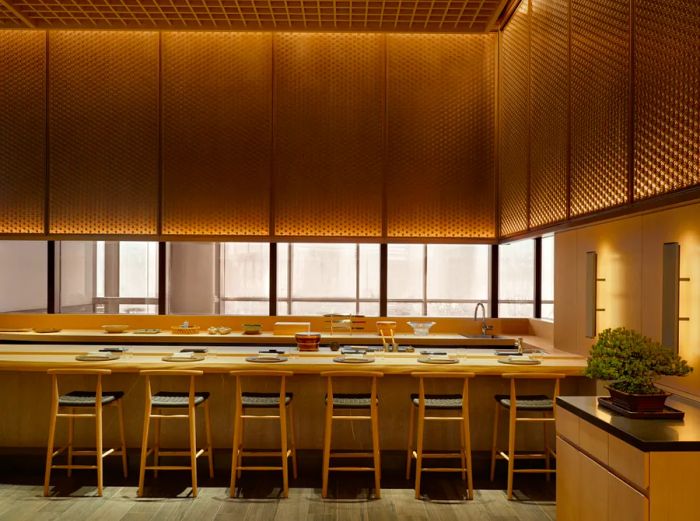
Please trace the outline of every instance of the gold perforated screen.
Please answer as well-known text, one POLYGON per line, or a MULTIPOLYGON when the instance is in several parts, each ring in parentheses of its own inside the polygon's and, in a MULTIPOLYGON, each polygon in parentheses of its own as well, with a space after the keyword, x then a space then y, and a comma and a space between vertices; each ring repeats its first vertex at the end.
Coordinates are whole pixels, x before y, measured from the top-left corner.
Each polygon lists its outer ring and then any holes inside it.
MULTIPOLYGON (((48 28, 117 29, 260 30, 303 31, 307 30, 344 31, 480 32, 488 30, 497 20, 503 5, 503 0, 366 0, 158 0, 2 0, 12 5, 37 27, 48 28)), ((0 23, 15 23, 11 17, 6 21, 0 16, 0 23)))
POLYGON ((567 217, 568 139, 568 85, 569 65, 568 61, 569 29, 568 21, 569 9, 568 0, 531 0, 531 24, 530 125, 530 227, 536 227, 563 220, 567 217))
POLYGON ((700 2, 696 0, 637 0, 635 6, 635 155, 634 198, 640 199, 700 183, 700 2))
POLYGON ((388 123, 386 199, 387 203, 387 236, 394 237, 490 238, 495 236, 494 133, 495 108, 494 87, 496 37, 492 35, 479 36, 388 35, 387 87, 388 123))
POLYGON ((268 33, 233 33, 165 32, 162 37, 163 228, 163 234, 198 235, 268 235, 269 229, 270 180, 272 159, 271 118, 272 90, 272 35, 268 33))
POLYGON ((27 26, 14 10, 4 3, 0 1, 0 28, 10 28, 27 27, 27 26))
POLYGON ((49 33, 49 172, 50 232, 58 234, 157 234, 158 183, 158 34, 153 32, 89 32, 64 31, 49 33))
POLYGON ((529 40, 530 24, 527 0, 523 1, 502 33, 500 44, 500 100, 499 131, 500 135, 499 154, 500 234, 507 235, 527 230, 528 226, 528 163, 529 131, 528 127, 529 65, 529 40))
POLYGON ((44 233, 45 166, 45 96, 44 81, 45 59, 45 33, 36 31, 0 31, 0 233, 44 233))
POLYGON ((382 235, 382 143, 384 76, 383 71, 384 59, 383 36, 373 34, 282 34, 275 36, 274 56, 275 78, 275 217, 274 234, 280 236, 323 236, 378 237, 382 235))
POLYGON ((571 214, 575 216, 622 204, 627 201, 630 83, 630 3, 616 0, 571 0, 571 104, 572 132, 571 141, 571 214))

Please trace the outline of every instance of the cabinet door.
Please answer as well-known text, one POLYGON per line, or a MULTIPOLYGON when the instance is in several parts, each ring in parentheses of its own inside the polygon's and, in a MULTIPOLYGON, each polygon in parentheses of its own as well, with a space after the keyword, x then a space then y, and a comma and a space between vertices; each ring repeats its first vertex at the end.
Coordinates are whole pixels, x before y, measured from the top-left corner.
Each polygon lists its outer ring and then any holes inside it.
POLYGON ((557 521, 579 521, 580 498, 579 493, 580 486, 579 477, 579 459, 581 455, 576 448, 560 437, 556 437, 557 449, 556 498, 557 521))
POLYGON ((608 492, 609 496, 608 507, 608 519, 616 521, 648 521, 649 517, 649 504, 648 499, 636 490, 613 475, 608 473, 608 492))
POLYGON ((606 521, 609 519, 612 521, 621 521, 620 519, 608 516, 609 508, 609 497, 608 481, 611 476, 607 470, 590 459, 581 453, 578 453, 579 463, 579 521, 606 521))

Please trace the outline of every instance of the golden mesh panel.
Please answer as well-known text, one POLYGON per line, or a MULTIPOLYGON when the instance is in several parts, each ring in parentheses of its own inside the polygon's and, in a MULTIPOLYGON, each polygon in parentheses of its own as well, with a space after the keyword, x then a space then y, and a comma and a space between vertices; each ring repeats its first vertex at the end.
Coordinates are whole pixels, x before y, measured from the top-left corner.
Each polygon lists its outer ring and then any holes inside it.
POLYGON ((10 28, 27 27, 27 25, 19 18, 15 12, 0 1, 0 29, 10 28))
POLYGON ((529 26, 528 1, 523 1, 520 5, 501 35, 500 74, 499 161, 500 225, 500 235, 508 235, 527 230, 528 226, 527 204, 528 192, 528 89, 529 73, 528 68, 529 26))
POLYGON ((0 233, 44 233, 45 171, 45 98, 44 81, 45 59, 45 33, 36 31, 0 31, 0 233))
POLYGON ((700 183, 700 53, 700 3, 696 0, 637 0, 635 10, 635 156, 634 198, 640 199, 700 183))
POLYGON ((275 234, 279 236, 352 236, 381 237, 382 193, 382 131, 384 80, 383 69, 383 36, 370 34, 332 34, 282 34, 275 37, 274 55, 275 73, 275 234))
POLYGON ((628 125, 630 62, 629 40, 630 22, 629 3, 616 0, 572 0, 571 55, 572 136, 571 151, 571 215, 575 216, 622 204, 627 200, 628 155, 629 123, 628 125))
POLYGON ((532 34, 531 39, 530 119, 530 227, 537 227, 565 219, 567 211, 566 205, 568 166, 568 39, 568 0, 532 0, 531 5, 532 34))
POLYGON ((494 138, 494 90, 496 35, 473 36, 439 35, 387 35, 388 118, 387 181, 387 236, 392 237, 489 238, 495 236, 494 138))
POLYGON ((157 234, 158 177, 158 34, 154 32, 84 32, 63 31, 50 33, 49 52, 50 232, 58 234, 157 234))
POLYGON ((163 233, 190 235, 265 235, 269 233, 269 211, 271 163, 272 34, 250 33, 226 33, 165 32, 162 41, 162 122, 163 144, 163 233))
POLYGON ((88 28, 174 29, 275 30, 288 31, 319 30, 344 31, 483 32, 495 21, 502 7, 502 0, 399 0, 395 1, 377 0, 195 0, 73 0, 8 0, 38 27, 57 28, 88 28))

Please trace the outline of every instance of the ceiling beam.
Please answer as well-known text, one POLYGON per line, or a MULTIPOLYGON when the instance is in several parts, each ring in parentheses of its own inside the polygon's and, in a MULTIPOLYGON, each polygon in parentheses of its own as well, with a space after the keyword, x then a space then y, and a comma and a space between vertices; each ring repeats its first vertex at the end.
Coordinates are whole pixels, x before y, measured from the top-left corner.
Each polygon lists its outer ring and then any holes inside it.
POLYGON ((8 10, 11 12, 25 24, 29 28, 35 28, 35 25, 17 9, 7 0, 0 0, 0 5, 4 6, 8 10))

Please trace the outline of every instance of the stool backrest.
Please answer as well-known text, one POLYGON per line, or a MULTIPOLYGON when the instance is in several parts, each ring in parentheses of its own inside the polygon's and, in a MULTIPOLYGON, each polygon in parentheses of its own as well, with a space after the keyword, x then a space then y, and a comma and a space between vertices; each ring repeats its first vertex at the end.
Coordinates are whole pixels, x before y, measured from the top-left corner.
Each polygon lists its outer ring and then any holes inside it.
POLYGON ((462 408, 468 408, 468 380, 477 376, 472 372, 448 372, 426 371, 419 371, 415 372, 411 372, 411 376, 419 379, 419 408, 425 408, 425 379, 448 380, 462 380, 462 388, 461 392, 462 398, 462 408))
POLYGON ((515 411, 517 408, 517 396, 516 381, 536 380, 551 380, 553 385, 552 400, 556 403, 556 399, 560 392, 560 380, 564 379, 566 375, 558 373, 504 373, 502 377, 510 380, 510 395, 511 411, 515 411))
POLYGON ((324 371, 320 373, 320 375, 327 378, 327 387, 328 403, 333 403, 333 378, 367 378, 371 379, 370 388, 370 402, 372 408, 376 407, 377 399, 377 378, 381 378, 385 375, 381 372, 377 371, 324 371))
POLYGON ((96 376, 96 385, 95 389, 96 397, 96 409, 102 409, 102 376, 109 375, 111 374, 111 369, 62 369, 58 368, 46 370, 51 377, 52 397, 52 402, 58 403, 60 393, 59 391, 58 376, 96 376))
POLYGON ((242 402, 242 393, 244 392, 242 379, 246 378, 280 378, 279 397, 279 403, 280 409, 284 409, 286 402, 286 378, 294 375, 293 371, 257 370, 240 370, 238 371, 231 371, 229 374, 235 377, 236 383, 236 401, 238 408, 242 402))
POLYGON ((204 374, 202 370, 179 370, 175 369, 173 370, 142 370, 138 373, 145 378, 145 388, 147 404, 149 408, 152 398, 151 377, 171 377, 182 376, 189 377, 188 394, 188 407, 193 410, 195 406, 195 378, 204 374))

